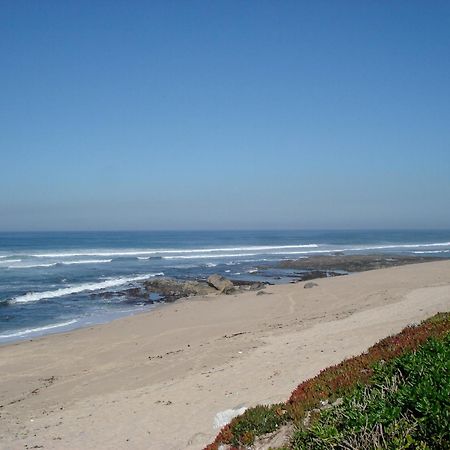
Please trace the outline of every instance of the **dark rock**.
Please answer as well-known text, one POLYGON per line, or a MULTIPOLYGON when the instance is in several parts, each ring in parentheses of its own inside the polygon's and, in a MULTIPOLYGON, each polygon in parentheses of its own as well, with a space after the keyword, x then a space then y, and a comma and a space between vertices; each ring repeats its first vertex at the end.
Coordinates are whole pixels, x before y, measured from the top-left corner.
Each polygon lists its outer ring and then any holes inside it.
POLYGON ((209 276, 207 280, 208 284, 222 293, 227 294, 233 293, 235 290, 235 288, 232 282, 228 279, 220 275, 215 274, 210 276, 209 276))
POLYGON ((310 270, 312 271, 308 271, 298 274, 299 276, 298 281, 306 281, 315 279, 333 277, 343 275, 343 273, 336 272, 332 271, 314 270, 310 270))
POLYGON ((146 293, 143 289, 137 287, 135 288, 130 288, 123 291, 121 292, 125 295, 129 297, 137 298, 141 298, 148 295, 146 293))
POLYGON ((312 288, 318 286, 318 284, 314 282, 310 282, 312 281, 305 283, 304 288, 307 289, 312 288))
POLYGON ((265 284, 261 282, 257 282, 250 285, 249 289, 253 291, 258 290, 265 289, 266 285, 265 284))
POLYGON ((164 300, 169 302, 174 301, 180 298, 196 295, 207 295, 216 291, 205 282, 197 281, 181 281, 169 278, 160 278, 147 281, 143 284, 147 293, 156 293, 162 296, 164 300))
POLYGON ((256 285, 260 286, 260 290, 264 288, 268 285, 272 285, 274 284, 267 281, 262 282, 258 282, 246 280, 240 280, 230 279, 234 286, 248 290, 256 290, 256 285))
POLYGON ((118 296, 116 292, 106 291, 100 291, 98 292, 94 292, 89 295, 91 299, 92 298, 96 298, 111 299, 118 296))

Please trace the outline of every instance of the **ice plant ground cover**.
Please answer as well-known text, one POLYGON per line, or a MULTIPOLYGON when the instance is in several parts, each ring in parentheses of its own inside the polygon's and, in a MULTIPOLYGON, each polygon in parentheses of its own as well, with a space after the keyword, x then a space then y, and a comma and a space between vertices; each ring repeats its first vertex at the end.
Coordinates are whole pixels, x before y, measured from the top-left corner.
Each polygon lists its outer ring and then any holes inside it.
POLYGON ((344 397, 342 404, 319 413, 310 426, 295 432, 292 442, 292 449, 332 449, 355 448, 394 449, 420 448, 439 449, 449 448, 450 440, 450 333, 442 339, 431 338, 415 351, 409 352, 386 363, 379 362, 374 369, 374 374, 367 385, 360 385, 349 395, 344 397))
POLYGON ((440 313, 415 326, 408 327, 398 334, 381 340, 366 352, 324 370, 315 377, 302 383, 295 389, 287 402, 270 406, 260 405, 250 409, 223 428, 213 443, 207 446, 205 450, 217 450, 222 443, 232 449, 246 448, 252 445, 258 436, 276 431, 281 426, 288 423, 295 425, 295 432, 285 449, 347 449, 351 448, 382 449, 445 449, 450 447, 450 313, 440 313))

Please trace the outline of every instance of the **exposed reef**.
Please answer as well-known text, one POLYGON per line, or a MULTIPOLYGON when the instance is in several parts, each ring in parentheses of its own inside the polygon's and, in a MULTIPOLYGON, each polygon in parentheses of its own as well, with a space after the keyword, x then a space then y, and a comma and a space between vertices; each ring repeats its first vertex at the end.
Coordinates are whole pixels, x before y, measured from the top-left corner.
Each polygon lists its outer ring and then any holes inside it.
MULTIPOLYGON (((390 267, 441 260, 443 258, 405 255, 379 254, 367 255, 352 255, 335 254, 331 255, 320 255, 294 260, 285 260, 277 263, 274 267, 288 269, 295 269, 313 271, 334 271, 359 272, 390 267)), ((315 276, 308 279, 319 278, 319 276, 315 276)), ((303 281, 307 278, 303 278, 303 281)))
POLYGON ((260 290, 270 283, 235 280, 230 280, 220 275, 212 275, 206 280, 179 280, 171 278, 156 278, 145 281, 138 286, 129 287, 113 292, 108 291, 102 292, 97 292, 90 295, 93 297, 99 297, 107 299, 118 297, 122 298, 125 297, 131 302, 142 302, 149 304, 163 301, 168 302, 172 302, 182 298, 194 296, 204 296, 214 294, 229 294, 252 290, 260 290))

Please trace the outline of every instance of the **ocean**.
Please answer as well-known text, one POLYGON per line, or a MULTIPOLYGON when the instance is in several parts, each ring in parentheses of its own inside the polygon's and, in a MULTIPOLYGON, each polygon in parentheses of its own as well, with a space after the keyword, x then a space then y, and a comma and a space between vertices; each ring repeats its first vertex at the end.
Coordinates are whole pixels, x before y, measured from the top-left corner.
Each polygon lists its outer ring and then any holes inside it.
POLYGON ((217 231, 123 232, 60 232, 0 233, 0 344, 95 324, 158 307, 156 303, 118 296, 99 296, 94 294, 101 292, 115 291, 143 280, 164 276, 182 279, 193 278, 205 278, 214 272, 234 279, 277 282, 287 282, 292 274, 287 270, 273 268, 273 262, 285 259, 306 258, 311 255, 341 252, 347 254, 380 253, 413 254, 427 256, 450 257, 450 230, 404 230, 360 231, 217 231))

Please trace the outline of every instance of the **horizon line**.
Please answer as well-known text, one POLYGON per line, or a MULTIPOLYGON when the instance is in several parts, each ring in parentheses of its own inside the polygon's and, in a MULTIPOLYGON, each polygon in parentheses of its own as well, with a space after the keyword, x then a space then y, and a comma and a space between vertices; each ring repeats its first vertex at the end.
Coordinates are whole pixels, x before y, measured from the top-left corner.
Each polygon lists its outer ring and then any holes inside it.
POLYGON ((349 227, 325 228, 320 227, 316 228, 309 228, 208 228, 191 228, 143 229, 66 229, 55 229, 23 230, 0 230, 0 233, 16 234, 35 233, 124 233, 128 232, 135 233, 146 233, 153 232, 157 233, 168 232, 240 232, 263 231, 276 231, 283 232, 287 231, 296 232, 302 232, 313 231, 317 232, 324 231, 399 231, 450 231, 450 227, 437 227, 433 228, 425 227, 373 227, 357 227, 353 228, 349 227))

